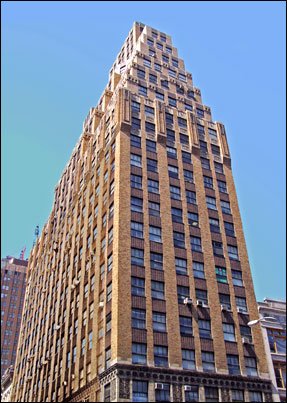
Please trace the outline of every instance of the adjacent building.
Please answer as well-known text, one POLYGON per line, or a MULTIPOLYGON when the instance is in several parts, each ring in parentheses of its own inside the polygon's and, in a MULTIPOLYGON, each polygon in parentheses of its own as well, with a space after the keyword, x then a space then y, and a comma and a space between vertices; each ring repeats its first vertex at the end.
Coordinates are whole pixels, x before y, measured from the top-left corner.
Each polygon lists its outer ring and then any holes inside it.
POLYGON ((13 388, 13 400, 34 402, 53 401, 129 402, 142 401, 253 401, 272 401, 272 390, 260 327, 249 328, 248 321, 259 318, 231 167, 231 161, 224 124, 213 121, 210 108, 203 103, 200 90, 194 86, 192 75, 188 72, 169 36, 141 23, 135 23, 110 71, 108 83, 96 107, 91 109, 83 125, 83 132, 56 187, 52 211, 30 255, 27 293, 13 388))
POLYGON ((8 368, 15 363, 19 335, 25 294, 26 282, 26 272, 28 264, 28 261, 8 256, 5 258, 1 259, 1 378, 7 368, 8 368))
POLYGON ((286 302, 265 298, 263 302, 258 302, 258 306, 260 317, 263 319, 260 321, 267 357, 268 366, 273 386, 273 400, 285 402, 286 400, 286 302))
POLYGON ((12 386, 13 377, 14 369, 12 364, 10 367, 8 367, 1 378, 1 402, 11 402, 11 398, 12 386))

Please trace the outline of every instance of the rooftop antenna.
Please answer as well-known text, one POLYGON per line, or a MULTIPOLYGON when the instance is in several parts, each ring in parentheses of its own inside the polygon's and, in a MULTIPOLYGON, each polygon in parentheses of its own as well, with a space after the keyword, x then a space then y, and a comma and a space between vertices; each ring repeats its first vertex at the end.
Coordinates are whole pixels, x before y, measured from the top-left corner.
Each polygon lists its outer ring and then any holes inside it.
POLYGON ((35 246, 37 238, 38 238, 39 234, 39 225, 37 225, 34 232, 35 236, 33 244, 33 246, 35 246))
POLYGON ((26 247, 25 245, 21 251, 19 258, 22 260, 24 260, 25 250, 26 252, 26 247))

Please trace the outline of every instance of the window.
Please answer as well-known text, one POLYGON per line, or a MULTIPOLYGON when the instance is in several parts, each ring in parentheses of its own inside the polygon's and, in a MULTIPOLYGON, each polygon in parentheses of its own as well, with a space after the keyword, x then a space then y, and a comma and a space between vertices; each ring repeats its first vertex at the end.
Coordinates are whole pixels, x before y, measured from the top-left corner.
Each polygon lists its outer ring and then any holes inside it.
POLYGON ((252 342, 252 337, 251 328, 249 326, 241 325, 240 326, 240 333, 242 337, 244 337, 248 338, 249 341, 252 342))
POLYGON ((111 314, 110 312, 107 316, 106 314, 106 332, 109 332, 111 329, 111 314))
POLYGON ((247 312, 247 310, 246 299, 242 297, 237 297, 236 295, 235 299, 236 297, 236 305, 238 309, 239 307, 242 312, 247 312))
POLYGON ((213 189, 213 181, 211 177, 204 176, 203 179, 204 177, 204 187, 207 188, 213 189))
POLYGON ((161 80, 161 86, 164 88, 169 89, 169 87, 168 80, 162 79, 161 80))
POLYGON ((135 402, 148 402, 148 383, 147 381, 143 381, 133 380, 132 385, 133 383, 132 401, 135 402))
POLYGON ((176 272, 177 274, 186 275, 187 273, 187 261, 186 259, 178 258, 176 256, 175 260, 175 264, 176 272))
MULTIPOLYGON (((140 112, 140 103, 137 102, 132 100, 131 103, 131 107, 133 112, 140 112)), ((139 72, 143 73, 143 77, 141 77, 137 76, 140 78, 145 78, 145 72, 143 70, 139 70, 138 68, 138 72, 141 71, 139 72)))
POLYGON ((148 38, 147 40, 147 44, 150 46, 153 46, 154 45, 154 41, 153 40, 148 38))
POLYGON ((189 145, 189 140, 188 136, 181 133, 180 134, 180 143, 184 145, 189 145))
POLYGON ((144 266, 144 251, 142 249, 132 248, 131 251, 131 264, 134 265, 140 266, 144 266))
POLYGON ((151 83, 155 83, 156 85, 157 81, 157 76, 153 74, 150 73, 149 76, 149 82, 151 83))
POLYGON ((214 353, 208 352, 206 352, 202 351, 202 363, 203 371, 210 372, 214 371, 215 370, 214 357, 214 353))
POLYGON ((220 233, 219 221, 218 219, 210 218, 209 216, 209 220, 210 228, 211 232, 218 233, 220 233))
POLYGON ((179 317, 180 327, 180 333, 181 335, 186 337, 188 336, 192 336, 193 332, 192 327, 192 318, 183 316, 181 316, 179 317))
POLYGON ((193 213, 188 211, 188 221, 189 225, 191 225, 195 227, 198 227, 198 215, 197 213, 193 213))
POLYGON ((168 366, 168 348, 164 346, 154 346, 154 362, 155 366, 165 367, 168 366))
POLYGON ((226 341, 236 341, 235 336, 235 334, 234 325, 225 323, 223 323, 223 327, 224 339, 226 341))
POLYGON ((158 41, 156 45, 158 49, 163 50, 163 45, 160 43, 158 41))
POLYGON ((170 143, 174 143, 175 141, 175 132, 173 130, 169 129, 166 130, 167 134, 167 142, 170 143))
POLYGON ((145 280, 141 278, 135 277, 131 277, 131 289, 132 295, 137 296, 145 296, 145 280))
POLYGON ((192 162, 191 158, 191 154, 189 152, 183 151, 182 152, 182 159, 184 163, 190 163, 192 162))
MULTIPOLYGON (((172 126, 174 121, 173 120, 173 115, 167 112, 165 114, 165 118, 167 126, 172 126)), ((173 134, 175 133, 172 130, 173 134)))
POLYGON ((272 329, 268 328, 267 331, 270 349, 272 353, 285 354, 286 354, 286 331, 282 331, 277 329, 272 329))
POLYGON ((224 174, 223 165, 220 163, 214 161, 215 172, 222 174, 224 174))
POLYGON ((168 165, 168 169, 169 177, 178 178, 178 168, 176 166, 168 165))
POLYGON ((201 242, 201 238, 193 236, 191 236, 191 247, 192 251, 201 252, 202 252, 201 242))
POLYGON ((156 142, 147 139, 146 142, 146 147, 147 151, 152 152, 156 152, 156 142))
POLYGON ((156 98, 157 99, 161 101, 164 101, 164 94, 157 91, 155 92, 156 98))
POLYGON ((139 198, 131 196, 131 211, 135 212, 139 212, 142 213, 143 211, 143 200, 139 198))
POLYGON ((144 224, 132 221, 131 222, 131 235, 132 237, 141 238, 142 240, 143 236, 143 225, 144 224))
POLYGON ((258 376, 257 368, 256 359, 252 357, 245 357, 245 362, 246 372, 247 376, 258 376))
POLYGON ((170 189, 171 199, 176 200, 181 200, 181 195, 180 188, 175 186, 170 185, 170 189))
POLYGON ((113 262, 113 255, 111 254, 108 256, 107 267, 108 272, 110 272, 112 270, 113 262))
POLYGON ((158 194, 159 192, 159 182, 151 179, 148 179, 148 190, 149 192, 158 194))
POLYGON ((145 124, 145 128, 146 132, 151 133, 155 133, 155 125, 153 123, 146 121, 145 124))
POLYGON ((88 335, 88 346, 89 350, 92 349, 93 334, 93 333, 91 330, 88 335))
POLYGON ((204 264, 199 262, 193 262, 193 273, 195 278, 200 278, 204 279, 205 278, 204 271, 204 264))
POLYGON ((163 255, 158 253, 152 252, 150 254, 150 265, 152 269, 161 270, 163 269, 163 255))
POLYGON ((224 222, 225 231, 227 236, 235 237, 234 227, 233 223, 228 222, 224 222))
POLYGON ((208 209, 217 210, 216 203, 216 199, 212 197, 208 196, 206 196, 206 201, 207 207, 208 209))
POLYGON ((217 180, 219 191, 223 193, 227 193, 227 191, 226 182, 219 180, 217 180))
POLYGON ((141 148, 141 137, 131 134, 130 138, 131 144, 132 147, 141 148))
POLYGON ((186 190, 186 195, 187 203, 192 204, 196 204, 196 193, 193 191, 186 190))
POLYGON ((109 230, 108 235, 108 244, 111 244, 113 241, 113 227, 109 230))
POLYGON ((173 235, 174 247, 183 248, 185 248, 185 238, 184 233, 176 232, 174 230, 173 235))
POLYGON ((166 52, 168 53, 172 53, 172 49, 166 46, 166 52))
POLYGON ((176 99, 172 97, 168 97, 168 105, 172 107, 176 107, 177 106, 176 99))
POLYGON ((231 214, 230 203, 222 200, 220 202, 221 204, 221 208, 223 213, 227 214, 231 214))
POLYGON ((238 356, 236 355, 231 355, 227 354, 227 362, 228 366, 229 374, 233 375, 237 375, 241 373, 240 371, 239 360, 238 356))
POLYGON ((161 237, 161 228, 152 226, 149 226, 149 240, 152 241, 161 243, 162 242, 161 237))
POLYGON ((211 338, 211 324, 210 320, 205 320, 199 319, 198 322, 199 330, 199 334, 201 338, 211 338))
POLYGON ((249 391, 249 398, 250 402, 263 402, 262 397, 262 393, 260 392, 249 391))
POLYGON ((151 172, 157 172, 157 160, 152 160, 154 159, 147 158, 147 170, 151 172))
POLYGON ((169 158, 173 158, 176 159, 177 157, 177 152, 175 148, 168 146, 167 147, 167 155, 169 158))
POLYGON ((152 202, 150 200, 148 205, 149 207, 149 215, 154 216, 155 216, 159 217, 160 215, 160 204, 158 203, 152 202))
POLYGON ((227 244, 228 254, 230 259, 233 260, 239 260, 238 254, 238 250, 236 246, 228 245, 227 244))
POLYGON ((132 154, 131 153, 130 161, 132 166, 140 167, 141 169, 141 157, 140 155, 132 154))
POLYGON ((151 67, 151 61, 145 58, 143 60, 143 65, 147 67, 151 67))
POLYGON ((165 63, 169 63, 169 57, 163 54, 162 57, 162 61, 165 63))
POLYGON ((153 312, 153 330, 159 332, 166 332, 166 315, 165 313, 153 312))
POLYGON ((146 312, 145 310, 133 308, 132 311, 132 328, 145 329, 146 325, 146 312))
POLYGON ((185 110, 192 111, 193 109, 192 105, 185 102, 185 110))
POLYGON ((133 175, 132 173, 131 178, 131 187, 133 188, 142 189, 142 177, 137 175, 133 175))
POLYGON ((170 385, 168 384, 162 384, 162 388, 158 389, 155 390, 155 401, 158 402, 170 402, 170 385))
POLYGON ((156 63, 154 63, 154 67, 155 71, 161 72, 161 65, 160 65, 156 63))
POLYGON ((145 77, 145 71, 140 69, 137 69, 137 76, 139 79, 143 79, 144 81, 145 77))
POLYGON ((205 393, 205 402, 219 402, 219 400, 218 389, 214 387, 204 387, 205 393))
POLYGON ((172 207, 171 209, 172 217, 172 221, 175 222, 182 223, 182 210, 177 208, 172 207))
MULTIPOLYGON (((183 349, 182 350, 182 365, 183 369, 195 369, 195 353, 193 350, 183 349)), ((187 400, 190 401, 192 400, 187 400)))
POLYGON ((211 144, 211 148, 212 154, 216 156, 220 156, 220 148, 218 146, 211 144))
POLYGON ((183 128, 187 128, 187 120, 183 118, 179 117, 178 118, 178 126, 183 128))
MULTIPOLYGON (((286 388, 286 364, 277 362, 274 362, 274 370, 276 379, 277 387, 280 388, 286 388)), ((285 355, 286 353, 286 339, 285 341, 285 355)))
POLYGON ((135 364, 146 364, 147 347, 146 344, 136 343, 132 343, 132 363, 135 364))
POLYGON ((177 285, 177 291, 178 299, 178 303, 183 304, 184 299, 186 298, 190 298, 190 292, 189 287, 177 285))
POLYGON ((193 183, 193 172, 185 169, 183 170, 184 174, 184 179, 186 182, 193 183))
POLYGON ((138 94, 143 96, 147 96, 147 87, 146 87, 139 85, 138 90, 138 94))
POLYGON ((172 64, 174 67, 178 67, 178 60, 174 59, 172 59, 172 64))
POLYGON ((213 251, 214 255, 217 256, 223 256, 223 247, 222 242, 212 241, 213 251))
MULTIPOLYGON (((203 169, 210 170, 210 163, 208 159, 201 157, 201 161, 202 167, 203 169)), ((207 149, 206 150, 207 152, 207 149)))
POLYGON ((228 283, 227 279, 226 268, 216 266, 215 269, 216 274, 216 278, 217 282, 222 283, 228 283))
POLYGON ((111 397, 111 392, 110 383, 109 383, 105 385, 104 388, 104 402, 110 402, 111 400, 110 401, 111 397))
POLYGON ((162 300, 164 299, 164 283, 159 281, 156 281, 152 280, 151 283, 151 292, 152 298, 162 300))
POLYGON ((112 282, 108 284, 107 287, 107 302, 109 302, 112 298, 112 282))
MULTIPOLYGON (((168 69, 168 75, 171 77, 176 78, 176 71, 172 70, 173 69, 168 69)), ((173 98, 170 97, 168 98, 173 100, 173 98)), ((173 106, 177 106, 175 105, 170 105, 173 106)), ((174 100, 175 102, 175 99, 174 100)))
POLYGON ((232 398, 232 402, 244 402, 244 391, 242 390, 237 390, 233 389, 232 391, 231 389, 232 398))
POLYGON ((227 309, 231 309, 230 296, 227 294, 222 294, 220 293, 219 295, 220 303, 226 307, 227 309))

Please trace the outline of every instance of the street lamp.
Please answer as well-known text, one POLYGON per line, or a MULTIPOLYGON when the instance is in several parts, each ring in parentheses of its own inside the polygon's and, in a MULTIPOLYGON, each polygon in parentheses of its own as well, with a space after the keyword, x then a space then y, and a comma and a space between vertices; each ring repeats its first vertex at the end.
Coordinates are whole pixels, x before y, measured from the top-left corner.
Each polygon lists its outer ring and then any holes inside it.
POLYGON ((248 326, 252 327, 253 326, 260 322, 264 322, 262 323, 269 321, 277 321, 277 319, 273 317, 269 316, 271 317, 265 317, 254 320, 248 322, 248 326))

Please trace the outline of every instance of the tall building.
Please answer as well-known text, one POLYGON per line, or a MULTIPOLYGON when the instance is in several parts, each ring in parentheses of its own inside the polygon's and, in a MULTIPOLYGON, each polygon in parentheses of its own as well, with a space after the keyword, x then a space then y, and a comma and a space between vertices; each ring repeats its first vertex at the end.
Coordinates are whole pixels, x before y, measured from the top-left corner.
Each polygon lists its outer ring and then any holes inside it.
POLYGON ((108 83, 96 107, 91 109, 83 125, 83 131, 57 186, 52 212, 30 256, 29 265, 29 279, 13 395, 14 401, 119 401, 243 401, 272 401, 271 386, 261 332, 257 327, 251 329, 247 324, 250 320, 259 318, 231 168, 231 162, 224 125, 213 121, 210 108, 202 103, 200 90, 193 86, 192 75, 187 72, 169 36, 140 23, 135 23, 110 71, 108 83))
POLYGON ((26 274, 28 263, 26 260, 19 259, 8 256, 5 258, 1 259, 1 378, 8 367, 15 365, 16 355, 24 302, 26 283, 26 274))
POLYGON ((286 302, 265 298, 263 302, 258 302, 259 313, 262 320, 260 320, 266 352, 269 371, 270 373, 273 386, 273 401, 279 401, 286 402, 286 302))

